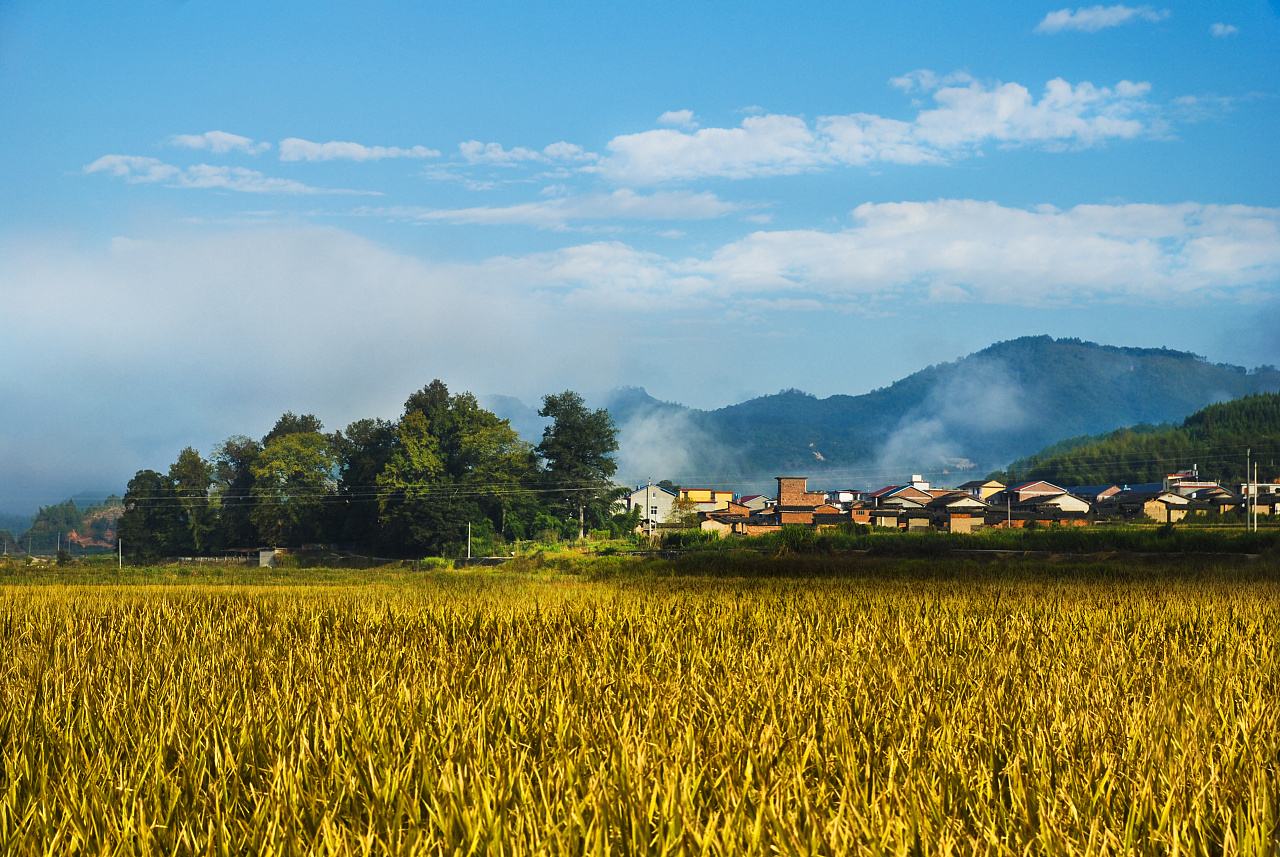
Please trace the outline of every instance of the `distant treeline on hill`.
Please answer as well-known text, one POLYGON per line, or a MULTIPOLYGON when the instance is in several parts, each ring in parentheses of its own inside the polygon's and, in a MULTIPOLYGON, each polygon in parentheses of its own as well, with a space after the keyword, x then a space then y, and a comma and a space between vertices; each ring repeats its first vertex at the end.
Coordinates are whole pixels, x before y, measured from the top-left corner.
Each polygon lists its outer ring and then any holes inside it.
POLYGON ((338 431, 328 433, 315 415, 286 412, 261 440, 235 435, 217 447, 208 461, 194 448, 185 448, 167 471, 140 470, 129 483, 119 530, 125 556, 132 560, 313 544, 342 544, 385 557, 459 554, 470 541, 478 554, 498 550, 511 539, 579 535, 584 528, 631 532, 638 516, 613 514, 616 431, 607 410, 590 410, 573 390, 546 396, 539 414, 550 422, 537 446, 520 439, 508 422, 480 406, 472 393, 452 394, 438 379, 410 396, 399 420, 361 419, 338 431))
POLYGON ((123 510, 121 498, 113 495, 97 499, 77 503, 75 498, 40 508, 27 527, 0 526, 0 537, 9 552, 30 549, 36 552, 51 551, 58 547, 69 547, 73 544, 82 549, 105 548, 114 546, 116 537, 116 524, 123 510))
POLYGON ((1140 425, 1099 436, 1077 438, 1057 443, 1036 454, 1013 462, 1008 468, 992 475, 1004 481, 1042 479, 1065 485, 1160 482, 1167 473, 1197 464, 1201 475, 1229 485, 1246 481, 1246 449, 1251 449, 1261 481, 1271 481, 1280 475, 1280 394, 1260 394, 1206 407, 1175 426, 1140 425))

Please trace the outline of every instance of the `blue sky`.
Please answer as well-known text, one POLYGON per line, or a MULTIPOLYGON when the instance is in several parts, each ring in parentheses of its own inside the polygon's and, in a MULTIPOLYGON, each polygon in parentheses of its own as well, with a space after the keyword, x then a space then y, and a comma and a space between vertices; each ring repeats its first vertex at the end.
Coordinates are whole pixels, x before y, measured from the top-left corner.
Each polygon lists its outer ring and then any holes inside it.
POLYGON ((1280 20, 1275 3, 1033 4, 467 4, 63 4, 0 4, 0 302, 8 323, 0 345, 0 508, 52 501, 64 490, 115 485, 139 467, 166 465, 187 442, 206 450, 231 432, 262 434, 282 409, 315 411, 333 428, 362 415, 393 416, 408 392, 439 375, 457 387, 535 399, 541 392, 641 384, 660 397, 711 407, 793 385, 819 394, 858 393, 1004 338, 1041 332, 1128 345, 1166 345, 1245 365, 1280 362, 1280 170, 1280 20))

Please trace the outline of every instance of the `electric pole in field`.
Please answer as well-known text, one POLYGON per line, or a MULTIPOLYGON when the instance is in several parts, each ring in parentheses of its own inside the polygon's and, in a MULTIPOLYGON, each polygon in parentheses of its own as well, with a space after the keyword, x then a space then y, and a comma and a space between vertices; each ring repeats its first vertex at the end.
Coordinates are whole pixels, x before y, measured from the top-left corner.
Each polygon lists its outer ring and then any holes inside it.
POLYGON ((467 527, 467 559, 471 561, 472 555, 471 522, 468 520, 467 527))
POLYGON ((1250 480, 1252 471, 1251 458, 1251 448, 1246 448, 1246 467, 1244 485, 1244 509, 1246 520, 1246 531, 1251 530, 1251 510, 1250 501, 1251 489, 1250 480))
POLYGON ((1254 461, 1252 479, 1254 499, 1253 506, 1253 531, 1257 533, 1258 525, 1258 504, 1257 500, 1258 484, 1258 462, 1254 461))
POLYGON ((652 505, 651 492, 652 482, 651 477, 647 480, 646 486, 645 503, 645 516, 647 536, 652 543, 654 522, 652 518, 652 505))

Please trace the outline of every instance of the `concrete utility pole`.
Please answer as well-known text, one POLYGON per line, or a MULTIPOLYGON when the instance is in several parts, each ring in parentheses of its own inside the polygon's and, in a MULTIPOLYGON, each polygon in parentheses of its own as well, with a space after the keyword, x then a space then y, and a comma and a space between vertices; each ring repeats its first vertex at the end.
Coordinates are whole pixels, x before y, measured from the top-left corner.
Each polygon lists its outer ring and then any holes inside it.
POLYGON ((1252 493, 1254 494, 1253 511, 1253 531, 1257 533, 1258 525, 1258 504, 1257 500, 1258 484, 1258 464, 1255 460, 1253 463, 1253 488, 1252 493))
POLYGON ((469 561, 472 557, 471 525, 472 524, 468 520, 467 529, 467 558, 469 561))
POLYGON ((1246 518, 1246 531, 1251 530, 1250 483, 1250 479, 1252 471, 1251 458, 1251 448, 1246 448, 1246 467, 1244 485, 1244 510, 1246 518))
POLYGON ((645 517, 648 540, 652 541, 654 521, 652 519, 652 502, 650 494, 652 483, 651 476, 647 481, 646 485, 645 504, 645 517))
POLYGON ((118 537, 118 571, 122 571, 122 539, 118 537))

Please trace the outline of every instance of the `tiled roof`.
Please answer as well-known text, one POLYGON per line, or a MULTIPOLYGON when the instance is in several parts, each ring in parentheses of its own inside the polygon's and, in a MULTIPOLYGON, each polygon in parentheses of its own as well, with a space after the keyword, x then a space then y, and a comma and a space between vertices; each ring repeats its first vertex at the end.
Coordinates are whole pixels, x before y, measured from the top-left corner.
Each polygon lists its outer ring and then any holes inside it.
POLYGON ((889 485, 869 494, 868 497, 873 498, 877 498, 893 492, 905 487, 900 485, 889 485))

